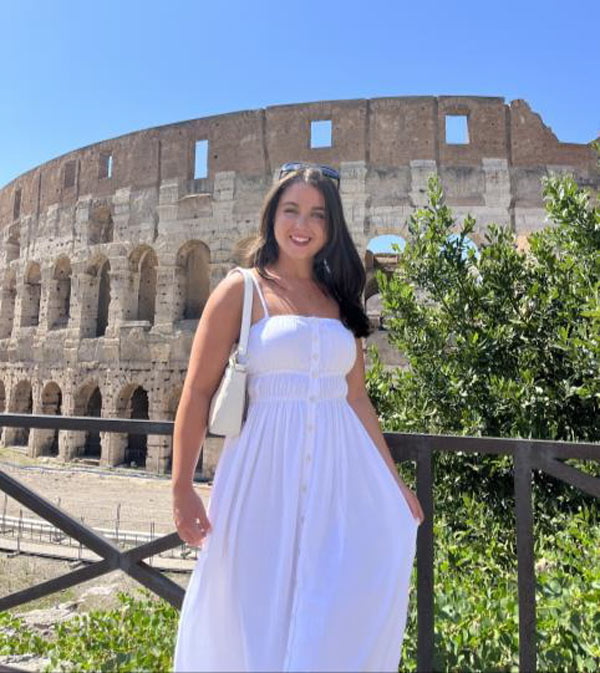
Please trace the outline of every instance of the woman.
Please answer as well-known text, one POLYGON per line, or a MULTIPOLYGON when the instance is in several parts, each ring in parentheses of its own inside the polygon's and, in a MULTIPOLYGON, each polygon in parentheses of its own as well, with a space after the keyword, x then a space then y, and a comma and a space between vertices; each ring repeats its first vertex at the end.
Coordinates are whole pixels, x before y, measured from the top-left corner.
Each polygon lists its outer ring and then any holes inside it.
POLYGON ((193 487, 193 474, 206 428, 208 408, 240 329, 243 295, 243 275, 234 269, 212 291, 199 321, 175 423, 172 480, 174 519, 181 538, 190 544, 202 547, 181 609, 174 665, 175 671, 397 671, 404 632, 417 529, 424 516, 417 498, 399 478, 365 388, 361 338, 369 333, 368 321, 360 302, 366 275, 345 222, 339 192, 339 177, 334 169, 297 164, 286 165, 264 201, 258 238, 248 254, 254 288, 248 355, 248 415, 239 435, 226 437, 214 479, 208 514, 193 487))

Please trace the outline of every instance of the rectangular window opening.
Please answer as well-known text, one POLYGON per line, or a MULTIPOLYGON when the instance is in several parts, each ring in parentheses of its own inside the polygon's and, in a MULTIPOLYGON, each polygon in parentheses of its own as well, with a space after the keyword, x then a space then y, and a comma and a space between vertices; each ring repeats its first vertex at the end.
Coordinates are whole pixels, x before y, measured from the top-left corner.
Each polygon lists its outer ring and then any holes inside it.
POLYGON ((208 140, 200 140, 195 142, 195 156, 194 179, 200 179, 208 177, 208 140))
POLYGON ((64 175, 64 188, 71 188, 75 186, 76 170, 76 161, 69 161, 65 164, 64 175))
POLYGON ((112 171, 113 159, 112 154, 100 154, 99 175, 99 179, 108 179, 112 178, 112 171))
POLYGON ((18 219, 20 215, 21 201, 21 188, 17 188, 14 193, 13 214, 13 219, 18 219))
POLYGON ((332 124, 331 120, 316 120, 311 121, 310 136, 310 148, 331 147, 332 145, 332 124))
POLYGON ((469 144, 468 123, 468 119, 467 115, 445 115, 445 140, 446 144, 469 144))

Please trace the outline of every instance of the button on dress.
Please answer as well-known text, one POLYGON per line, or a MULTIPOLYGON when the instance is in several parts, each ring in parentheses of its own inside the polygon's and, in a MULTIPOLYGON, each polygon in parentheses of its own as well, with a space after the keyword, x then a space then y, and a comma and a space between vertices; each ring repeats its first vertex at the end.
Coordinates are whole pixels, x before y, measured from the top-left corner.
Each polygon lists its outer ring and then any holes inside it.
POLYGON ((406 623, 418 524, 379 450, 347 400, 347 376, 357 356, 354 335, 338 319, 287 314, 270 315, 256 276, 251 275, 264 310, 264 316, 251 326, 248 344, 248 413, 240 434, 225 437, 207 509, 213 528, 204 541, 186 591, 179 620, 174 659, 174 671, 397 671, 406 623))

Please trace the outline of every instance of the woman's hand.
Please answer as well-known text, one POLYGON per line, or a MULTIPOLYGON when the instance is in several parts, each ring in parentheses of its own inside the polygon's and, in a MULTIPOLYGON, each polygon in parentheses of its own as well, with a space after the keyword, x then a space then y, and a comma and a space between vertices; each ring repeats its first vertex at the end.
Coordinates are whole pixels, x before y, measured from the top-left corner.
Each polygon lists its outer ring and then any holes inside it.
POLYGON ((416 495, 402 482, 400 485, 402 491, 406 498, 414 518, 415 518, 420 526, 423 523, 424 519, 424 514, 419 501, 416 495))
POLYGON ((184 488, 180 487, 174 490, 172 494, 173 512, 173 518, 178 534, 183 541, 192 546, 201 547, 205 538, 212 530, 212 526, 209 520, 203 502, 194 489, 192 485, 184 488))

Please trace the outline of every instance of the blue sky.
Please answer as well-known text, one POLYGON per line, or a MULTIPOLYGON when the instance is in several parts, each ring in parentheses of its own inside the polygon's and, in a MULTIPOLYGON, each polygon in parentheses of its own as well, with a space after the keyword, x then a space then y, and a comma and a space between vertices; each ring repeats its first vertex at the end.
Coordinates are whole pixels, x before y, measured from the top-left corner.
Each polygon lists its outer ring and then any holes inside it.
POLYGON ((490 95, 526 99, 563 142, 588 142, 600 134, 600 1, 568 3, 554 1, 453 2, 312 1, 300 3, 231 1, 213 2, 134 0, 91 2, 84 0, 2 0, 0 6, 2 81, 0 92, 0 186, 43 162, 78 147, 140 129, 203 116, 273 105, 317 100, 410 95, 490 95))

